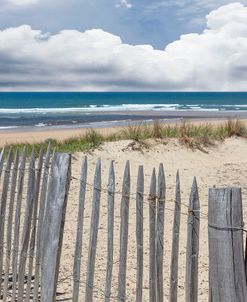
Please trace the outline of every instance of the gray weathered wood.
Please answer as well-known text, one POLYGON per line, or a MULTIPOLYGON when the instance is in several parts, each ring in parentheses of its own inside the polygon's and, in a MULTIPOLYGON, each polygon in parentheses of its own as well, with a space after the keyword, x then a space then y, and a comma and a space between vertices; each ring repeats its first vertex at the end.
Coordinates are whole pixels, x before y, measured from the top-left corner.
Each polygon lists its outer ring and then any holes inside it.
POLYGON ((24 179, 25 175, 26 159, 26 147, 24 147, 22 152, 20 164, 19 169, 18 181, 17 190, 17 199, 15 212, 14 231, 13 249, 12 266, 13 275, 12 290, 12 297, 11 301, 14 302, 16 301, 17 278, 17 274, 19 250, 20 225, 20 220, 22 203, 23 191, 24 179))
POLYGON ((3 301, 7 301, 8 289, 9 278, 10 266, 11 254, 12 234, 13 213, 16 191, 16 187, 18 170, 19 160, 19 155, 18 150, 17 148, 15 155, 14 165, 11 180, 10 200, 8 216, 7 233, 6 255, 5 262, 5 273, 4 280, 3 297, 3 301))
POLYGON ((36 236, 37 216, 38 212, 40 185, 41 177, 43 162, 43 148, 41 147, 39 152, 39 156, 37 170, 35 182, 35 191, 34 202, 32 220, 32 226, 30 242, 29 255, 28 273, 27 280, 26 290, 25 301, 28 302, 30 301, 31 286, 32 280, 33 267, 34 257, 35 248, 36 236))
POLYGON ((247 234, 246 232, 245 245, 245 268, 246 282, 247 284, 247 234))
POLYGON ((179 234, 180 230, 181 208, 181 200, 180 183, 179 172, 178 170, 176 177, 176 183, 175 204, 174 215, 173 226, 172 247, 171 259, 170 276, 170 285, 169 302, 177 302, 178 296, 177 298, 178 292, 178 268, 179 246, 179 234))
POLYGON ((100 203, 101 193, 101 161, 102 160, 98 159, 96 166, 94 181, 93 198, 92 212, 91 221, 90 235, 89 246, 88 256, 87 273, 86 290, 85 301, 90 302, 94 301, 93 300, 94 274, 95 270, 96 251, 97 247, 98 228, 99 224, 100 203))
POLYGON ((156 302, 157 296, 157 279, 156 258, 156 173, 154 168, 153 170, 151 180, 149 198, 149 252, 149 301, 152 302, 156 302))
POLYGON ((81 267, 82 245, 83 228, 84 218, 85 198, 86 194, 87 172, 87 157, 85 157, 81 170, 80 188, 79 199, 78 213, 77 226, 77 234, 75 250, 74 264, 73 275, 73 302, 78 302, 79 300, 79 293, 80 279, 81 267))
POLYGON ((243 235, 243 216, 242 209, 241 188, 223 188, 221 189, 213 188, 209 190, 209 210, 208 214, 209 234, 209 255, 210 289, 209 293, 210 297, 210 301, 215 302, 223 301, 226 302, 246 302, 247 298, 246 280, 244 262, 243 235))
MULTIPOLYGON (((3 182, 3 186, 1 199, 0 218, 0 275, 2 278, 3 270, 3 257, 4 247, 3 249, 4 241, 5 219, 7 200, 9 188, 9 183, 11 170, 12 160, 12 148, 10 147, 8 154, 5 170, 3 182)), ((0 293, 2 289, 2 284, 0 281, 0 293)))
POLYGON ((0 179, 1 181, 1 177, 4 163, 4 153, 5 149, 3 147, 0 154, 0 179))
POLYGON ((51 155, 50 144, 48 144, 48 145, 45 158, 43 176, 40 195, 39 208, 38 218, 37 233, 36 257, 35 262, 35 271, 34 290, 34 294, 33 298, 34 302, 37 302, 39 298, 40 276, 41 254, 42 245, 41 241, 41 236, 43 228, 43 223, 45 210, 47 195, 47 187, 49 174, 50 164, 50 159, 51 155))
POLYGON ((29 169, 28 186, 26 202, 25 215, 23 228, 22 235, 22 243, 20 256, 20 260, 18 272, 18 302, 20 302, 24 300, 24 287, 25 271, 27 258, 27 254, 30 237, 31 227, 31 223, 35 193, 35 161, 34 148, 33 148, 30 160, 29 169))
POLYGON ((51 169, 51 174, 49 179, 49 183, 47 199, 47 205, 45 211, 43 230, 45 239, 42 243, 43 252, 42 250, 41 269, 41 301, 51 302, 55 301, 59 270, 63 237, 65 218, 71 174, 71 155, 67 154, 54 154, 51 169))
POLYGON ((121 215, 120 238, 120 250, 119 261, 118 284, 118 300, 121 301, 125 301, 126 297, 126 281, 127 259, 128 242, 129 222, 129 212, 130 190, 130 165, 128 160, 125 167, 125 169, 122 188, 121 211, 121 215))
POLYGON ((143 166, 139 166, 137 182, 136 203, 136 232, 137 254, 137 260, 136 281, 136 302, 142 302, 143 300, 143 212, 144 190, 144 175, 143 166))
POLYGON ((112 278, 113 260, 113 254, 114 232, 114 209, 115 187, 115 175, 113 161, 112 161, 110 166, 108 184, 108 233, 107 254, 107 265, 106 272, 105 293, 105 302, 109 302, 110 301, 111 289, 112 278))
POLYGON ((156 258, 157 280, 157 302, 163 302, 164 291, 163 288, 163 268, 164 246, 164 219, 166 190, 165 177, 163 164, 160 164, 159 168, 158 181, 157 204, 157 219, 156 228, 157 226, 156 235, 156 258))
POLYGON ((187 231, 187 238, 186 261, 186 279, 185 283, 186 291, 186 302, 198 302, 198 268, 199 246, 199 242, 200 220, 200 207, 198 191, 197 185, 196 178, 194 178, 190 197, 189 206, 188 220, 187 231))

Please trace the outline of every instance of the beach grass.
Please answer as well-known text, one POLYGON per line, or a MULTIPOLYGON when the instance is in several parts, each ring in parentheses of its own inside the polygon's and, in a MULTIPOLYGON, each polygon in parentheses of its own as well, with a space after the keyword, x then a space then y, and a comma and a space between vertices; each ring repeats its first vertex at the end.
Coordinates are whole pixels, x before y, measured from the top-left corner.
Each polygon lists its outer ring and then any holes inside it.
MULTIPOLYGON (((121 140, 131 140, 139 143, 144 146, 146 146, 145 141, 149 139, 162 139, 177 138, 180 144, 188 147, 194 150, 197 149, 205 152, 206 148, 225 139, 233 136, 247 138, 247 128, 244 122, 237 120, 229 120, 220 124, 205 123, 195 124, 188 122, 182 122, 174 124, 166 124, 156 121, 152 124, 139 123, 135 125, 130 125, 125 127, 121 130, 108 135, 103 135, 94 129, 89 129, 84 135, 77 137, 73 137, 61 141, 54 139, 46 139, 43 143, 33 144, 26 143, 11 145, 15 148, 22 149, 25 144, 27 148, 27 154, 31 153, 33 146, 36 155, 38 155, 41 144, 45 150, 50 143, 52 149, 56 149, 57 152, 66 152, 70 153, 81 152, 90 152, 100 147, 105 142, 111 142, 121 140)), ((6 149, 10 148, 6 145, 6 149)))

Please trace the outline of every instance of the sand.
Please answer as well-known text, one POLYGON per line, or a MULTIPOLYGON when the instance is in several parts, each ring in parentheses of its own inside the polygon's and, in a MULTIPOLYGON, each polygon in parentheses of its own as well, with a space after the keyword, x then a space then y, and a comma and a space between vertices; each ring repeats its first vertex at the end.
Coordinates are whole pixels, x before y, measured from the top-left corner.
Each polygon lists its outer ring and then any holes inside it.
MULTIPOLYGON (((164 281, 165 301, 168 301, 172 229, 175 189, 175 176, 178 168, 180 172, 182 195, 182 203, 188 204, 191 185, 195 175, 198 182, 201 206, 200 256, 199 261, 199 301, 208 301, 208 245, 207 210, 208 188, 214 186, 237 186, 242 187, 244 205, 247 200, 247 158, 246 154, 247 146, 247 140, 238 138, 230 138, 224 142, 209 148, 207 154, 200 151, 193 151, 179 145, 176 140, 172 140, 159 142, 151 140, 149 149, 141 151, 134 151, 127 147, 131 141, 123 141, 104 144, 100 149, 88 154, 89 166, 89 175, 88 182, 92 183, 96 160, 100 157, 102 161, 102 187, 107 189, 108 168, 112 159, 114 162, 116 174, 117 191, 121 191, 122 177, 126 161, 130 159, 131 171, 131 189, 132 197, 130 201, 129 239, 128 254, 127 285, 127 301, 135 301, 136 248, 135 231, 135 200, 136 178, 139 165, 143 165, 145 173, 145 193, 148 194, 150 178, 154 166, 158 170, 159 163, 163 163, 165 168, 167 190, 166 199, 165 222, 164 269, 164 281)), ((66 219, 59 288, 60 292, 65 292, 65 297, 71 297, 73 260, 75 241, 78 204, 79 180, 73 179, 71 184, 66 219)), ((105 192, 102 193, 95 277, 94 301, 104 301, 104 283, 106 270, 107 234, 107 201, 105 192)), ((90 225, 92 196, 92 187, 87 187, 84 228, 83 235, 82 270, 80 296, 80 301, 84 301, 86 266, 88 255, 89 229, 90 225)), ((184 205, 182 207, 179 264, 179 278, 178 301, 184 301, 185 257, 187 232, 186 228, 188 208, 184 205)), ((116 193, 115 206, 114 261, 112 295, 117 296, 117 281, 119 250, 120 216, 120 208, 121 196, 116 193)), ((148 225, 148 201, 145 197, 144 210, 144 278, 143 301, 148 301, 149 285, 148 267, 149 255, 148 244, 149 240, 148 225)), ((72 167, 72 173, 75 178, 79 177, 81 164, 84 154, 78 153, 73 156, 72 167)), ((244 207, 244 217, 246 222, 247 214, 247 207, 244 207)))

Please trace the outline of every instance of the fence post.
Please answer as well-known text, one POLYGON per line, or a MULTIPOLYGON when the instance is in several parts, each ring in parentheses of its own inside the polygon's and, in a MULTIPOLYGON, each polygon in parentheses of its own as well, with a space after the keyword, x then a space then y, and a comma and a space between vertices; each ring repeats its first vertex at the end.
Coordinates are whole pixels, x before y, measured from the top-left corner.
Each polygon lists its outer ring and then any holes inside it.
POLYGON ((81 263, 82 245, 83 227, 84 219, 85 197, 86 193, 87 171, 87 157, 85 157, 81 169, 80 187, 79 200, 78 212, 77 227, 77 235, 76 240, 75 255, 74 259, 73 278, 73 302, 77 302, 79 298, 80 275, 81 269, 81 263))
POLYGON ((17 190, 17 199, 15 212, 14 227, 14 236, 13 247, 12 268, 13 274, 12 293, 12 297, 11 301, 14 302, 16 301, 16 293, 17 285, 16 287, 17 279, 17 270, 19 254, 19 249, 20 227, 20 220, 22 204, 23 190, 26 162, 26 146, 25 146, 22 151, 21 160, 19 168, 19 172, 17 190))
POLYGON ((172 302, 177 302, 178 279, 178 268, 179 246, 179 235, 180 229, 181 207, 181 200, 180 185, 179 172, 177 172, 176 179, 176 183, 175 204, 174 214, 173 227, 172 249, 172 250, 170 274, 170 286, 169 301, 172 302))
POLYGON ((95 269, 95 265, 96 253, 98 233, 99 219, 100 206, 101 190, 101 161, 99 158, 96 165, 94 181, 93 199, 92 212, 91 220, 90 235, 89 245, 88 258, 87 271, 86 292, 85 301, 90 302, 94 301, 93 300, 94 275, 95 269))
POLYGON ((149 229, 150 227, 149 234, 149 301, 152 302, 156 302, 157 284, 157 280, 156 259, 156 206, 156 173, 154 168, 153 170, 151 180, 149 198, 149 229))
POLYGON ((120 250, 119 263, 118 286, 118 301, 125 301, 126 297, 126 281, 127 259, 128 237, 129 211, 130 189, 130 166, 129 161, 127 161, 125 169, 122 189, 121 212, 121 216, 120 239, 120 250))
POLYGON ((243 216, 242 209, 241 188, 223 188, 221 189, 213 188, 209 190, 209 211, 208 215, 209 249, 209 270, 210 288, 209 293, 211 302, 218 302, 222 301, 229 302, 243 302, 247 300, 247 292, 244 260, 243 237, 243 216))
POLYGON ((105 302, 109 302, 110 301, 111 291, 112 273, 113 265, 113 260, 114 238, 114 209, 115 187, 115 175, 113 161, 111 161, 110 170, 109 169, 108 190, 108 229, 107 260, 106 276, 105 293, 105 302))
POLYGON ((47 199, 47 204, 45 212, 43 230, 43 234, 41 237, 46 239, 42 242, 41 277, 41 301, 52 302, 56 300, 56 292, 59 269, 64 227, 66 210, 68 195, 71 173, 71 154, 59 154, 55 153, 53 158, 49 183, 47 199))
POLYGON ((5 149, 3 147, 0 154, 0 180, 1 178, 3 168, 4 160, 4 153, 5 149))
POLYGON ((200 219, 200 207, 198 191, 197 185, 196 178, 194 178, 190 197, 189 206, 188 220, 187 231, 187 239, 186 262, 186 280, 185 284, 186 290, 186 302, 198 302, 198 268, 199 246, 199 241, 200 219))
POLYGON ((7 235, 6 253, 5 266, 4 286, 3 293, 3 301, 7 301, 8 288, 9 278, 10 265, 11 253, 12 233, 13 215, 15 199, 16 191, 16 187, 18 170, 19 160, 19 156, 18 149, 16 149, 14 164, 13 171, 11 179, 10 201, 9 208, 8 216, 7 235))
POLYGON ((143 166, 139 166, 137 182, 136 203, 136 233, 137 253, 137 257, 136 288, 136 302, 142 302, 143 280, 143 212, 144 190, 144 177, 143 166))
POLYGON ((156 238, 156 258, 157 280, 157 302, 163 302, 164 298, 163 287, 163 268, 164 246, 164 224, 165 200, 166 188, 165 179, 164 168, 163 164, 160 164, 159 168, 158 181, 157 204, 157 222, 156 227, 157 225, 156 238))

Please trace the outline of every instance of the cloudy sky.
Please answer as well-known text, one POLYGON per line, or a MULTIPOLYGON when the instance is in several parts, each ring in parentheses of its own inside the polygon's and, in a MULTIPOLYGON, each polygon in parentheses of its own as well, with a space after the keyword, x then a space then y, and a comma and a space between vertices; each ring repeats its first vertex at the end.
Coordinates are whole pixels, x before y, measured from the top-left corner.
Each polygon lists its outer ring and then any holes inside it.
POLYGON ((0 0, 0 91, 25 91, 64 90, 87 91, 133 91, 153 90, 162 91, 247 91, 247 1, 216 0, 68 0, 0 0))

